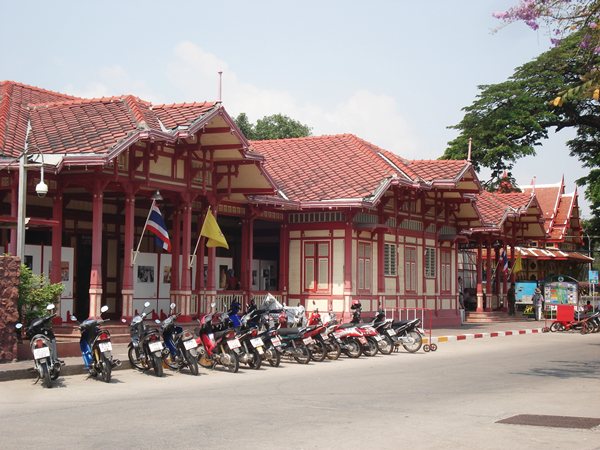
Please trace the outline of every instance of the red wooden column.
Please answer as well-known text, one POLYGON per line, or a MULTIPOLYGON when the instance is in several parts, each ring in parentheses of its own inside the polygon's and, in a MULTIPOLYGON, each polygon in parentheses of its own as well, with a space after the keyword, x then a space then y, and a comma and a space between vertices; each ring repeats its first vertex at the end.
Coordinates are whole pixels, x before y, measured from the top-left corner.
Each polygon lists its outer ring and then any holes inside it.
POLYGON ((384 261, 384 246, 385 232, 382 228, 377 231, 377 268, 378 266, 377 275, 377 292, 379 300, 384 306, 383 297, 385 294, 385 284, 384 261))
MULTIPOLYGON (((63 218, 63 201, 62 192, 58 190, 53 200, 53 219, 56 223, 52 228, 52 245, 51 252, 52 264, 50 272, 50 281, 53 283, 60 283, 62 279, 61 267, 62 253, 62 240, 63 218)), ((56 310, 58 314, 56 322, 61 322, 61 315, 60 296, 57 300, 56 310)))
POLYGON ((183 221, 182 244, 182 270, 180 292, 178 302, 178 311, 182 313, 179 320, 183 322, 191 321, 191 269, 190 265, 191 245, 192 208, 191 202, 185 202, 183 206, 183 212, 182 217, 183 221))
MULTIPOLYGON (((11 217, 17 217, 18 213, 18 174, 17 172, 12 175, 11 201, 11 217)), ((16 255, 17 243, 17 231, 16 227, 10 229, 10 240, 7 251, 11 255, 16 255)))
POLYGON ((253 254, 254 240, 254 224, 255 220, 253 217, 248 219, 247 228, 247 236, 246 234, 247 242, 245 246, 247 253, 247 258, 242 260, 242 271, 245 275, 247 284, 247 287, 248 303, 251 297, 251 293, 250 293, 252 281, 252 264, 254 256, 253 254))
POLYGON ((179 267, 181 247, 181 213, 178 208, 173 215, 173 233, 172 246, 171 279, 170 302, 177 304, 177 302, 180 286, 180 274, 179 267))
POLYGON ((492 294, 493 296, 492 289, 492 244, 491 240, 488 240, 486 248, 487 252, 486 259, 486 303, 485 310, 489 312, 491 308, 492 294))
POLYGON ((133 269, 132 258, 134 246, 135 224, 135 196, 132 190, 128 189, 126 192, 125 205, 124 247, 124 251, 123 260, 124 260, 122 278, 122 288, 121 292, 122 298, 122 309, 121 314, 123 318, 130 320, 133 316, 133 299, 134 295, 133 278, 133 269))
POLYGON ((287 223, 282 223, 280 229, 280 236, 279 281, 279 290, 281 293, 283 302, 287 304, 287 292, 289 272, 289 247, 290 243, 289 234, 289 229, 287 223))
POLYGON ((483 276, 482 278, 483 270, 482 245, 482 241, 480 239, 478 242, 477 271, 476 275, 477 277, 477 305, 476 312, 483 312, 483 276))
POLYGON ((90 317, 98 317, 100 314, 100 309, 102 301, 102 236, 103 214, 103 190, 104 186, 99 183, 95 183, 94 187, 92 205, 92 251, 90 280, 89 297, 89 313, 90 317))
POLYGON ((348 221, 345 225, 344 252, 344 293, 345 305, 344 312, 349 310, 352 299, 352 255, 353 233, 352 221, 348 221))

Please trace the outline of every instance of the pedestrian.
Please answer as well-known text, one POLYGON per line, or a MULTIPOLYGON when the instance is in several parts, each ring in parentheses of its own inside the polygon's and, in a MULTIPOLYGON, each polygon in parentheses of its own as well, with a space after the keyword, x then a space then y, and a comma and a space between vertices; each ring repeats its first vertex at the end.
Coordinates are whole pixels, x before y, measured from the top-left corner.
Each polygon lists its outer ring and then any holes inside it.
POLYGON ((584 312, 589 313, 593 312, 593 307, 590 300, 589 299, 584 307, 584 312))
POLYGON ((544 300, 540 289, 539 288, 535 288, 534 294, 532 298, 533 305, 535 310, 535 320, 537 321, 541 320, 542 316, 542 308, 544 300))
POLYGON ((515 305, 516 299, 515 286, 515 282, 511 283, 510 287, 507 293, 507 298, 509 310, 508 313, 511 317, 515 315, 515 305))

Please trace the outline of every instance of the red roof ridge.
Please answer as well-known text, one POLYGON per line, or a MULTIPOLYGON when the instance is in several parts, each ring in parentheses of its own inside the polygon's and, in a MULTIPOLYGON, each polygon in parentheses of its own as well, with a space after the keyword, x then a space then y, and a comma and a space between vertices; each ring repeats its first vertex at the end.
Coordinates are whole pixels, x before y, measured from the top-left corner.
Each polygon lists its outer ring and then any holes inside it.
POLYGON ((142 102, 140 99, 132 95, 128 95, 123 98, 125 104, 133 115, 136 123, 144 128, 149 128, 149 127, 145 119, 144 114, 141 110, 139 106, 138 102, 142 102))
POLYGON ((309 140, 313 140, 329 138, 336 138, 351 137, 363 142, 367 142, 349 133, 342 133, 344 134, 324 135, 312 135, 303 137, 289 138, 270 139, 258 141, 254 140, 250 142, 280 142, 285 141, 289 142, 292 141, 309 140))
POLYGON ((219 102, 209 101, 203 101, 205 102, 177 103, 173 103, 169 104, 165 103, 161 104, 152 104, 151 109, 158 109, 162 108, 166 109, 168 108, 189 107, 204 106, 211 105, 215 106, 219 102))
POLYGON ((30 104, 29 106, 35 109, 45 107, 45 108, 59 106, 81 105, 85 104, 96 103, 109 103, 121 101, 121 102, 125 102, 127 98, 132 98, 139 102, 149 105, 152 105, 146 101, 132 95, 128 94, 129 95, 112 96, 108 97, 88 98, 77 98, 69 100, 49 102, 36 104, 30 104))
POLYGON ((17 86, 28 89, 44 93, 52 94, 62 96, 66 98, 74 99, 81 98, 72 95, 46 89, 31 85, 10 80, 0 80, 0 86, 5 85, 13 86, 17 86))

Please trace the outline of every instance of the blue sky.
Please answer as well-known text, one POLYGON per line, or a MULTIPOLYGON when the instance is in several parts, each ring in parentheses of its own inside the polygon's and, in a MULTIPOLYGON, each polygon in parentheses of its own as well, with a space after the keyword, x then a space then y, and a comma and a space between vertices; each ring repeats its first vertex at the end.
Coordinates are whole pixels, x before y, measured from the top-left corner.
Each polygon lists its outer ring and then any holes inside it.
MULTIPOLYGON (((311 126, 315 134, 352 133, 409 159, 436 159, 457 132, 446 128, 461 121, 463 107, 472 103, 479 85, 504 81, 516 68, 550 47, 544 31, 534 32, 519 23, 491 32, 502 24, 491 16, 494 11, 506 9, 517 0, 430 0, 426 2, 399 0, 362 2, 354 1, 233 1, 213 2, 191 1, 129 1, 75 2, 55 1, 5 2, 0 11, 5 19, 0 34, 4 56, 0 62, 0 77, 76 95, 97 97, 130 93, 156 103, 215 100, 218 93, 218 71, 223 70, 223 103, 232 116, 245 111, 252 120, 274 113, 285 113, 311 126)), ((574 180, 585 173, 580 164, 563 146, 568 136, 563 132, 540 147, 538 156, 520 160, 513 171, 519 184, 528 184, 535 175, 538 184, 557 183, 564 173, 568 193, 574 189, 574 180)), ((590 212, 579 189, 584 216, 590 212)))

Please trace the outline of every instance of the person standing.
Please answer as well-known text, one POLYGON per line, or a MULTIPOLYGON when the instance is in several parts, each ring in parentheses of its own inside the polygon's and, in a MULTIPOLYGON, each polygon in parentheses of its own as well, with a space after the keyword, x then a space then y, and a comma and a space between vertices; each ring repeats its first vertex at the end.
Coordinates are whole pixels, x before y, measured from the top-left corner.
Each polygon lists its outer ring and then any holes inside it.
POLYGON ((542 295, 540 288, 536 288, 534 292, 534 294, 532 298, 533 305, 535 309, 535 320, 537 321, 541 320, 542 314, 542 307, 544 299, 542 295))
POLYGON ((511 283, 510 287, 507 293, 507 298, 509 310, 508 313, 510 316, 514 316, 515 314, 516 292, 515 294, 515 282, 511 283))

